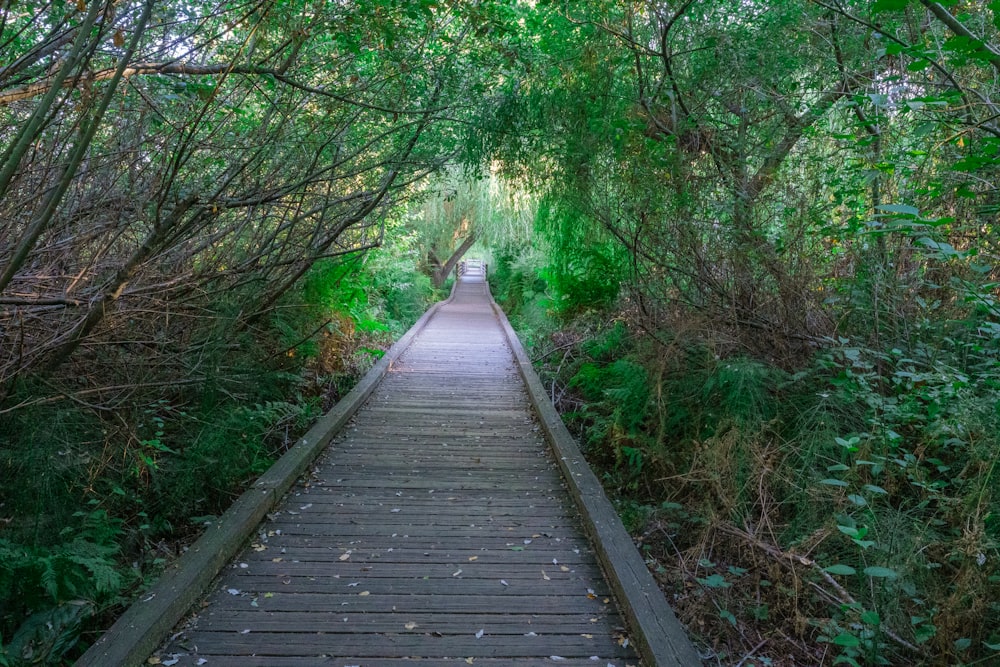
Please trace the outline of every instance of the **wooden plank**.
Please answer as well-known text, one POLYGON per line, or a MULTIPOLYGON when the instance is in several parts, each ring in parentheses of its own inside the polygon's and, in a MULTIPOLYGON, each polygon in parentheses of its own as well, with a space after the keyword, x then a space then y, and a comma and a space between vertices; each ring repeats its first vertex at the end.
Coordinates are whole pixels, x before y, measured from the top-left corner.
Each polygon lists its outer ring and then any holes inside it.
POLYGON ((559 634, 575 636, 592 633, 599 621, 599 617, 589 614, 570 614, 527 616, 504 615, 495 613, 481 614, 470 613, 459 617, 446 613, 413 612, 402 615, 398 612, 356 615, 345 624, 335 613, 336 622, 331 623, 330 614, 317 614, 313 612, 261 612, 232 611, 224 615, 209 613, 200 617, 197 626, 200 631, 225 632, 241 632, 249 627, 251 631, 272 632, 288 631, 297 632, 323 632, 335 634, 364 633, 437 632, 443 634, 472 634, 489 626, 491 635, 524 635, 530 632, 538 634, 559 634))
POLYGON ((426 646, 433 643, 435 655, 460 655, 474 657, 538 657, 540 653, 577 657, 596 655, 612 658, 629 656, 629 652, 621 648, 614 637, 593 634, 589 637, 557 635, 540 635, 533 637, 485 634, 477 639, 476 631, 465 636, 429 636, 425 634, 347 634, 298 633, 291 644, 286 633, 257 632, 251 629, 250 633, 191 633, 190 641, 194 644, 211 643, 213 652, 237 656, 251 655, 262 656, 309 656, 331 652, 361 658, 388 658, 426 655, 426 646))
MULTIPOLYGON (((357 659, 346 662, 340 658, 335 658, 325 655, 288 657, 266 656, 228 656, 210 655, 210 660, 205 663, 199 663, 200 657, 188 654, 176 654, 176 667, 204 666, 219 667, 453 667, 466 667, 470 664, 480 667, 523 667, 527 662, 523 659, 476 657, 473 663, 469 663, 467 657, 443 657, 428 659, 409 657, 395 659, 391 658, 378 658, 374 660, 357 659)), ((634 667, 633 663, 628 661, 591 660, 590 658, 576 658, 560 656, 530 662, 534 665, 550 665, 554 667, 634 667)))

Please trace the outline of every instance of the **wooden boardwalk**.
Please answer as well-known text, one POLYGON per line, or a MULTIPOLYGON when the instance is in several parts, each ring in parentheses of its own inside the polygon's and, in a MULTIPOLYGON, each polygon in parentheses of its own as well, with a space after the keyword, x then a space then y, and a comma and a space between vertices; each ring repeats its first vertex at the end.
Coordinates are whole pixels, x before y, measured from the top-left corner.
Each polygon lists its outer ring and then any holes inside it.
MULTIPOLYGON (((256 535, 222 573, 198 609, 149 660, 166 665, 313 666, 547 665, 638 665, 636 653, 562 477, 538 423, 481 273, 471 272, 462 277, 450 301, 440 306, 390 369, 361 408, 258 529, 256 535)), ((145 625, 124 617, 84 664, 101 664, 115 647, 145 625)), ((141 603, 186 586, 168 582, 141 603)), ((137 602, 136 617, 150 614, 137 602)), ((661 664, 696 664, 676 659, 661 664)))

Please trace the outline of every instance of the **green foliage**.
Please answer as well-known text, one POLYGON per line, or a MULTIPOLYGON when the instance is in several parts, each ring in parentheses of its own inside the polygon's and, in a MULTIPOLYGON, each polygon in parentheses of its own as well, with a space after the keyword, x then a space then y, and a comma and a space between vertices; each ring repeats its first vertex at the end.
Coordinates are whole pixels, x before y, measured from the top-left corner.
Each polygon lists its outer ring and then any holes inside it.
POLYGON ((85 621, 100 609, 117 602, 127 584, 133 581, 134 575, 118 562, 121 521, 110 518, 104 510, 76 513, 74 525, 63 528, 57 541, 45 546, 28 546, 0 539, 0 599, 5 601, 0 619, 0 636, 11 637, 6 646, 0 646, 0 655, 11 664, 57 664, 73 648, 85 621))

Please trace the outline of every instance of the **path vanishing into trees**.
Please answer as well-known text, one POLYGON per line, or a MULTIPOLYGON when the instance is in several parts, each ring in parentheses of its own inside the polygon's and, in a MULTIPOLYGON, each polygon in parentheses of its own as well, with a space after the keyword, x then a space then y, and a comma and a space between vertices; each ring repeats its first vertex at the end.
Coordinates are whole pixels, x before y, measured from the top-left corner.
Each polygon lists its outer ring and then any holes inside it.
MULTIPOLYGON (((550 450, 555 412, 541 409, 541 424, 532 411, 532 397, 519 368, 519 344, 492 300, 481 269, 470 269, 458 282, 451 298, 416 325, 417 332, 349 422, 225 568, 196 613, 155 655, 165 664, 190 665, 360 665, 524 664, 613 665, 638 664, 640 652, 646 664, 691 665, 699 661, 690 644, 578 452, 566 451, 565 430, 550 450), (584 497, 579 510, 573 495, 584 497)), ((77 664, 85 665, 120 658, 116 644, 133 642, 136 634, 151 632, 128 615, 77 664)), ((155 591, 133 607, 140 609, 160 592, 155 591)))

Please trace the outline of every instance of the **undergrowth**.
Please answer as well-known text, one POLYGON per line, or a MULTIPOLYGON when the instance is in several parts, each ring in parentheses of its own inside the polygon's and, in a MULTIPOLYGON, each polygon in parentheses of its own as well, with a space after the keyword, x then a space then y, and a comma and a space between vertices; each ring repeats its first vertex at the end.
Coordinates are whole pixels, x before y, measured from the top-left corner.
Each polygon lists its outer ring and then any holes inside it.
POLYGON ((655 336, 628 325, 628 314, 571 307, 550 284, 538 289, 539 267, 508 262, 496 268, 495 290, 527 341, 541 376, 687 627, 716 665, 985 665, 1000 662, 1000 498, 997 465, 1000 442, 1000 390, 997 341, 971 320, 923 325, 887 349, 846 338, 831 342, 797 369, 780 368, 759 359, 719 354, 709 338, 657 330, 655 336), (532 309, 547 308, 553 325, 546 329, 532 309))

